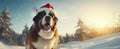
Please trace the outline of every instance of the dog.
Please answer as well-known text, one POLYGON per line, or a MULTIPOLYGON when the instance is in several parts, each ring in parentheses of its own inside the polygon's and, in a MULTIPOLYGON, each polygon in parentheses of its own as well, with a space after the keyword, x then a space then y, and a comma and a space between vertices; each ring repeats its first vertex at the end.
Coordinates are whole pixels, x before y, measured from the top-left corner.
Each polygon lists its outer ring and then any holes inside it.
POLYGON ((33 18, 34 23, 31 27, 27 36, 26 39, 25 43, 26 45, 25 44, 26 49, 56 49, 56 47, 58 43, 58 34, 56 25, 58 20, 57 16, 56 18, 56 13, 53 7, 53 6, 48 3, 47 4, 41 7, 39 11, 38 13, 37 11, 37 15, 33 18))

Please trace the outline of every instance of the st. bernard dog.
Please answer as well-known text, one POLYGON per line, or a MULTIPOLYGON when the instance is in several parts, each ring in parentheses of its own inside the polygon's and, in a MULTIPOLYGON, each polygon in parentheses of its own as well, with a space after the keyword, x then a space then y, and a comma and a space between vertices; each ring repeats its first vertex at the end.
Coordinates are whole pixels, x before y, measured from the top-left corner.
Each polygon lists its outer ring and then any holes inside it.
POLYGON ((34 24, 32 25, 26 38, 25 45, 26 49, 56 49, 56 48, 58 41, 58 35, 56 25, 58 20, 56 16, 56 14, 54 10, 53 5, 52 7, 49 3, 41 7, 39 11, 35 17, 33 18, 34 24))

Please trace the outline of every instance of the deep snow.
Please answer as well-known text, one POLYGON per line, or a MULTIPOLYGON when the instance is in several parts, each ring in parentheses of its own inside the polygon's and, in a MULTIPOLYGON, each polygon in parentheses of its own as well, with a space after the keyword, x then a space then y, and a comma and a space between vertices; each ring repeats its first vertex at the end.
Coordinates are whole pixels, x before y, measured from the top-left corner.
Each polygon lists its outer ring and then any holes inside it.
POLYGON ((116 33, 116 34, 109 35, 101 37, 99 37, 86 41, 81 42, 79 41, 75 41, 67 43, 68 44, 60 45, 59 44, 58 49, 120 49, 120 33, 116 33))
MULTIPOLYGON (((116 34, 109 35, 101 37, 99 37, 86 41, 82 41, 84 42, 81 41, 77 41, 69 42, 67 43, 68 44, 58 45, 57 49, 120 49, 120 33, 116 33, 116 34)), ((18 46, 6 46, 2 43, 0 41, 0 49, 26 49, 24 47, 18 46)))

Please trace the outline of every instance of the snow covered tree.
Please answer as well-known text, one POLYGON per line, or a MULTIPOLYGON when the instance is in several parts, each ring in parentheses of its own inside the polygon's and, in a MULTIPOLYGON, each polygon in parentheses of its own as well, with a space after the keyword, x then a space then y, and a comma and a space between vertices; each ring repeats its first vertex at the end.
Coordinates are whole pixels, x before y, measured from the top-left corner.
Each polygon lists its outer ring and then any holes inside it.
POLYGON ((76 41, 74 34, 70 34, 66 33, 66 36, 59 36, 59 41, 60 39, 59 43, 62 44, 73 41, 76 41))
POLYGON ((120 32, 120 14, 119 12, 118 21, 117 25, 118 29, 118 32, 120 32))
POLYGON ((5 26, 7 28, 11 25, 10 21, 9 10, 7 7, 2 13, 2 17, 1 15, 2 19, 2 22, 5 26))
POLYGON ((59 36, 59 44, 64 44, 65 43, 64 38, 63 36, 59 36))
POLYGON ((120 12, 118 16, 116 16, 114 17, 118 20, 114 22, 116 22, 116 27, 112 29, 115 31, 112 33, 116 33, 120 32, 120 12))
POLYGON ((5 9, 1 12, 0 19, 0 41, 1 41, 6 44, 9 44, 16 45, 17 39, 16 39, 18 34, 15 33, 11 27, 10 29, 11 23, 10 22, 9 9, 7 8, 5 9))
POLYGON ((25 40, 27 35, 29 31, 28 27, 29 28, 26 24, 24 27, 25 28, 20 36, 18 40, 18 44, 20 45, 24 45, 25 40))
POLYGON ((11 31, 10 28, 11 23, 10 22, 9 9, 7 8, 4 10, 3 11, 0 17, 0 32, 2 32, 2 33, 7 31, 11 31))
POLYGON ((113 14, 115 22, 114 20, 114 24, 115 23, 111 30, 109 30, 113 32, 111 33, 116 33, 120 32, 120 11, 119 14, 114 14, 116 13, 113 14))
POLYGON ((85 25, 81 19, 79 19, 79 20, 76 27, 77 27, 75 34, 76 38, 76 39, 81 40, 86 40, 92 37, 91 36, 89 33, 90 33, 89 28, 85 25))

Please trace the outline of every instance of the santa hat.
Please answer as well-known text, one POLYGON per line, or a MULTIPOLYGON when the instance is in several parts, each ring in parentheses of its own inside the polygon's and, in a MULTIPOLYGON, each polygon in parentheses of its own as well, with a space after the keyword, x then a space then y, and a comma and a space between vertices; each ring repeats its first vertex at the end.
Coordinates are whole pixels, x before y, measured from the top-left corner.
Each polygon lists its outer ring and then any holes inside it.
POLYGON ((47 4, 41 7, 41 8, 45 8, 54 9, 52 5, 48 3, 47 4))
POLYGON ((38 11, 39 12, 44 10, 53 11, 55 14, 56 12, 51 4, 48 3, 46 4, 41 7, 40 8, 38 11))

